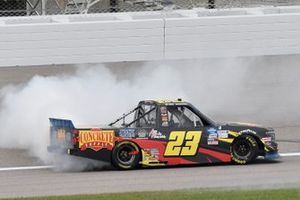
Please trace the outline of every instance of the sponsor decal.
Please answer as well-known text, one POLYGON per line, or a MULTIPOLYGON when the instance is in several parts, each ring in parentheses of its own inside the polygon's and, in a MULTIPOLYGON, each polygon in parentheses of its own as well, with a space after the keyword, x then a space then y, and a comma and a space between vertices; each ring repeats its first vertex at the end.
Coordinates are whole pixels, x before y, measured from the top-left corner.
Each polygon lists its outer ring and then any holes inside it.
POLYGON ((152 149, 145 149, 145 151, 146 151, 148 155, 148 158, 149 160, 153 159, 158 160, 159 158, 159 149, 155 148, 150 148, 152 149))
POLYGON ((149 138, 156 139, 165 139, 166 137, 166 135, 164 135, 160 132, 154 129, 152 129, 149 133, 149 138))
POLYGON ((119 132, 119 136, 125 138, 134 138, 135 136, 135 129, 131 129, 127 128, 125 129, 120 129, 119 132))
POLYGON ((159 153, 158 149, 144 149, 143 154, 143 160, 142 162, 144 165, 153 166, 165 165, 166 164, 160 163, 159 162, 159 153))
POLYGON ((218 132, 217 130, 218 138, 222 139, 227 138, 228 138, 228 130, 219 130, 218 132))
POLYGON ((141 129, 137 131, 137 135, 136 138, 139 139, 144 139, 148 138, 148 133, 145 129, 141 129))
POLYGON ((57 131, 57 140, 60 141, 64 141, 66 136, 66 133, 65 129, 61 128, 60 127, 57 131))
POLYGON ((250 129, 246 129, 239 132, 240 133, 242 134, 243 133, 249 133, 256 134, 256 132, 250 129))
POLYGON ((218 131, 214 128, 208 128, 207 130, 208 134, 216 134, 217 132, 218 131))
POLYGON ((272 141, 272 137, 265 137, 260 139, 263 140, 261 141, 268 143, 266 142, 271 142, 272 141))
POLYGON ((206 144, 211 145, 218 145, 219 143, 218 138, 218 134, 216 133, 212 133, 208 135, 208 143, 206 144))
POLYGON ((83 151, 89 148, 95 151, 98 151, 104 148, 111 150, 113 148, 114 144, 114 131, 112 130, 80 130, 79 133, 79 148, 83 151))

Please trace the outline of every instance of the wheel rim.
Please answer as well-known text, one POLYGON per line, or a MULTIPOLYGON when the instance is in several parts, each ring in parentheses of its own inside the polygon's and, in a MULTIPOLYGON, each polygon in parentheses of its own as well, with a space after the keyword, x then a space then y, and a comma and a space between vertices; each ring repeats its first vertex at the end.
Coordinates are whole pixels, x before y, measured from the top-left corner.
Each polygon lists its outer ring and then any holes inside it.
POLYGON ((120 147, 117 153, 117 158, 118 162, 124 165, 131 165, 133 162, 135 158, 135 155, 131 153, 135 151, 135 149, 130 145, 127 145, 120 147))
POLYGON ((233 148, 235 154, 239 157, 248 157, 251 153, 251 146, 249 142, 245 140, 240 140, 236 142, 233 148))

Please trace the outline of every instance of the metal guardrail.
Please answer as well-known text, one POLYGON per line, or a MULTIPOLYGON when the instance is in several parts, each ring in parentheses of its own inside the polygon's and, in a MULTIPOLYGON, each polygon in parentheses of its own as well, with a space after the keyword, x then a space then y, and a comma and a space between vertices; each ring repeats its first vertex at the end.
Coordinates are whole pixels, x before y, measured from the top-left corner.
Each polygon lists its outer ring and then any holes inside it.
POLYGON ((172 10, 180 9, 207 8, 214 8, 218 9, 223 8, 246 7, 271 6, 283 6, 300 5, 300 0, 0 0, 0 16, 11 16, 46 15, 69 14, 101 13, 114 12, 150 11, 167 9, 172 10))

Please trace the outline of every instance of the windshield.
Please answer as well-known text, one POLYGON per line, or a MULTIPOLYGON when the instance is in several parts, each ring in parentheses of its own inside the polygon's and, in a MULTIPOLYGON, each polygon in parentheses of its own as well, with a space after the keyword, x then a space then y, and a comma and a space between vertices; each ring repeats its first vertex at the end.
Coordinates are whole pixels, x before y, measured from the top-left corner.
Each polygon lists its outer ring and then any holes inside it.
POLYGON ((190 103, 189 107, 196 113, 197 113, 198 117, 199 115, 201 119, 204 126, 217 126, 217 123, 215 122, 207 116, 202 113, 196 108, 192 105, 190 103))

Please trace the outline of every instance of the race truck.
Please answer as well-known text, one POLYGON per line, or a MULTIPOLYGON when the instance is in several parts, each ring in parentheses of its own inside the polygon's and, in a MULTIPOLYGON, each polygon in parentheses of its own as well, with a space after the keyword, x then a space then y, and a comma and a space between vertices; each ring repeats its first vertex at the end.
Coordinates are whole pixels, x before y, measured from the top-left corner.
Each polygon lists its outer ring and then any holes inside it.
POLYGON ((201 112, 191 104, 178 99, 174 101, 162 101, 148 100, 140 101, 137 107, 125 114, 105 127, 96 127, 76 128, 70 120, 50 118, 50 145, 47 151, 66 153, 73 156, 78 156, 108 162, 117 168, 122 169, 132 169, 142 166, 165 166, 233 162, 239 164, 246 164, 252 162, 258 157, 266 159, 274 159, 278 158, 278 150, 275 136, 274 129, 245 123, 219 123, 215 122, 201 112))

